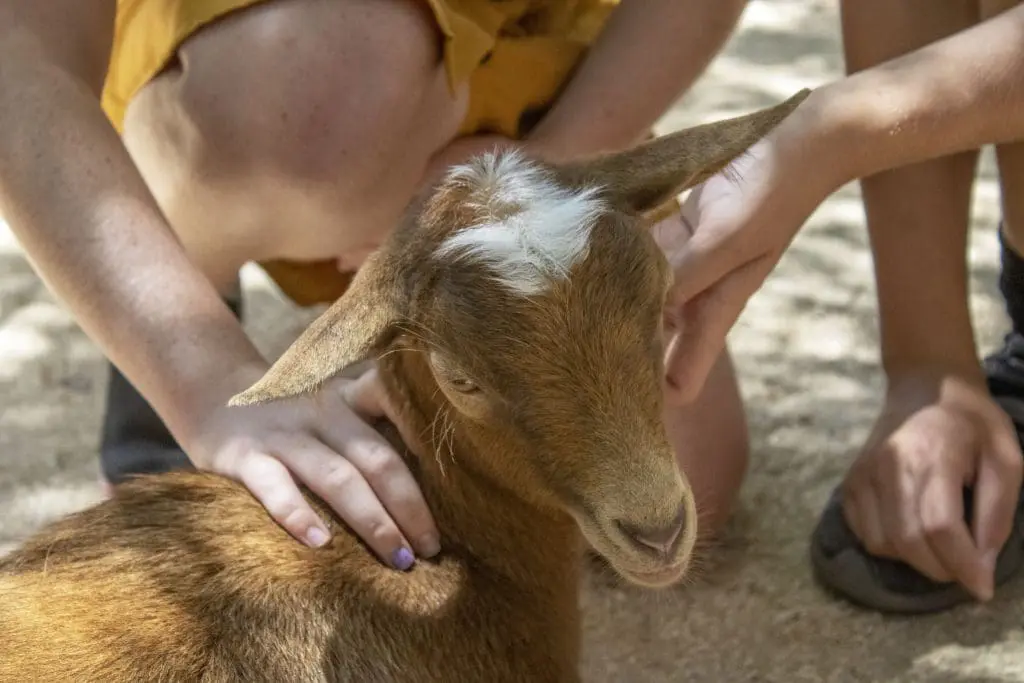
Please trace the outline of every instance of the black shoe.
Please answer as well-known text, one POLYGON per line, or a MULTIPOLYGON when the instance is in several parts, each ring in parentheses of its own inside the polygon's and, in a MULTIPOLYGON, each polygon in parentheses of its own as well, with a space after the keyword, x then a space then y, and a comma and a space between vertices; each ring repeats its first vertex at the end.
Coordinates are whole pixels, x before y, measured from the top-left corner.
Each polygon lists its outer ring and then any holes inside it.
MULTIPOLYGON (((106 397, 105 415, 101 433, 100 458, 102 473, 107 483, 115 485, 134 475, 156 473, 184 469, 192 469, 193 465, 159 417, 146 400, 113 364, 109 364, 109 378, 106 397)), ((240 300, 226 302, 237 317, 241 320, 242 306, 240 300)))

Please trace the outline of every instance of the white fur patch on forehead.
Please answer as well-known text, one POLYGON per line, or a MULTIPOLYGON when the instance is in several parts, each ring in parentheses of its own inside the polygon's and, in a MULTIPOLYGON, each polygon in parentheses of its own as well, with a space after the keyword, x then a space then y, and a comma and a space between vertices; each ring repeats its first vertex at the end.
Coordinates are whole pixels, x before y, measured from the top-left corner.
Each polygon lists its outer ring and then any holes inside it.
POLYGON ((454 168, 448 175, 447 182, 462 182, 470 187, 467 200, 482 215, 480 221, 449 236, 434 253, 438 258, 471 258, 485 265, 494 273, 496 279, 513 292, 526 296, 542 293, 555 281, 568 278, 571 268, 586 258, 589 250, 592 229, 606 206, 599 197, 600 188, 572 189, 561 186, 544 168, 529 161, 517 151, 496 154, 490 153, 476 158, 468 164, 454 168))

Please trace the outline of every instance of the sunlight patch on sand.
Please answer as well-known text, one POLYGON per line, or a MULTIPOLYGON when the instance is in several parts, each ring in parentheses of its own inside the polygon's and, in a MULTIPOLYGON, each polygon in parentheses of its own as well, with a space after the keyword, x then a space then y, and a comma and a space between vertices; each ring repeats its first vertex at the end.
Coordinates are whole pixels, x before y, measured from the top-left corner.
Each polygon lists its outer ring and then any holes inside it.
MULTIPOLYGON (((96 481, 84 481, 80 483, 63 485, 51 482, 44 485, 30 487, 22 486, 14 490, 2 493, 5 523, 6 528, 33 530, 65 515, 73 513, 102 500, 102 491, 96 481)), ((0 541, 0 556, 13 549, 20 539, 6 534, 0 541)))
POLYGON ((43 304, 36 304, 16 311, 0 325, 0 380, 14 380, 22 373, 27 364, 43 360, 55 352, 55 343, 35 313, 41 308, 50 308, 43 304))
POLYGON ((950 675, 962 677, 963 681, 983 681, 987 683, 1017 683, 1024 680, 1024 658, 1020 655, 1024 644, 1024 631, 1017 629, 1004 634, 1002 642, 989 643, 976 647, 971 647, 958 644, 951 644, 937 648, 933 651, 917 659, 914 668, 936 680, 952 680, 950 675))
POLYGON ((15 254, 21 253, 21 248, 9 226, 1 217, 0 220, 0 253, 15 254))

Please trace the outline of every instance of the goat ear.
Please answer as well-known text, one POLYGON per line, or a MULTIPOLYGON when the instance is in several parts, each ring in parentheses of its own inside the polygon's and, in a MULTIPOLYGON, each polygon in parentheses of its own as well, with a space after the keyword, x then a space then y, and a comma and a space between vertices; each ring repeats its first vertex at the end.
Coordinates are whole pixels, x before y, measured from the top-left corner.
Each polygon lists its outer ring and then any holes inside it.
POLYGON ((564 177, 573 185, 603 186, 613 203, 632 212, 643 213, 653 210, 685 190, 711 177, 765 135, 795 109, 811 92, 805 88, 784 102, 746 115, 682 130, 647 142, 626 151, 601 156, 561 167, 564 177))
POLYGON ((256 383, 230 400, 229 406, 253 405, 277 400, 311 392, 349 366, 383 352, 396 335, 396 323, 399 313, 397 299, 396 269, 380 251, 368 259, 356 274, 345 294, 309 326, 256 383))

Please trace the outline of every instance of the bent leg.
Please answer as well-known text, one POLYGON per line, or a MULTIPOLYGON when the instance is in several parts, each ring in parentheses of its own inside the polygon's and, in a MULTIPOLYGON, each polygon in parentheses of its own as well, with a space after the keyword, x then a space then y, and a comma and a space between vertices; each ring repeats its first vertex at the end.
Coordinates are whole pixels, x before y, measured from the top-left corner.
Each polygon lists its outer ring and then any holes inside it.
MULTIPOLYGON (((985 367, 990 389, 1019 425, 1024 425, 1024 373, 1019 370, 1024 360, 1024 141, 996 145, 996 153, 1000 180, 1002 219, 999 229, 1002 267, 1000 272, 999 285, 1011 323, 1011 329, 1004 341, 1003 347, 985 359, 985 367)), ((1019 0, 980 0, 982 19, 988 19, 1019 4, 1019 0)))
POLYGON ((685 409, 670 407, 666 409, 665 420, 666 428, 681 468, 687 477, 695 497, 698 513, 698 537, 701 542, 710 541, 719 535, 731 516, 747 471, 749 459, 749 434, 743 403, 731 357, 726 349, 715 363, 697 400, 685 409))
MULTIPOLYGON (((1024 365, 1024 141, 996 145, 996 153, 1000 180, 1002 220, 999 230, 1001 253, 1001 263, 999 286, 1012 327, 1005 336, 1003 346, 984 359, 984 368, 989 391, 1001 408, 1011 417, 1020 443, 1024 448, 1024 373, 1021 369, 1024 365)), ((1009 554, 1008 549, 1024 547, 1024 501, 1018 492, 1017 513, 1014 530, 1004 548, 1002 561, 1004 574, 1011 575, 1015 571, 1004 558, 1009 554)), ((982 19, 986 20, 1019 4, 1019 0, 980 0, 982 19)))
MULTIPOLYGON (((955 358, 961 371, 970 372, 977 363, 967 304, 966 242, 971 194, 978 153, 973 151, 884 172, 860 181, 867 224, 872 246, 881 320, 882 360, 889 375, 911 366, 939 365, 955 358)), ((847 0, 842 3, 844 46, 848 72, 854 73, 910 52, 975 24, 978 16, 975 0, 958 0, 937 5, 926 0, 847 0)))
MULTIPOLYGON (((1024 253, 1024 141, 996 145, 997 164, 1000 178, 1002 218, 1001 237, 1006 247, 1010 249, 1012 254, 1019 257, 1024 253)), ((1005 276, 1002 288, 1007 301, 1008 312, 1016 330, 1024 333, 1024 279, 1012 277, 1015 273, 1003 273, 1014 282, 1008 282, 1005 276)), ((982 19, 987 20, 1006 10, 1018 5, 1021 0, 980 0, 982 19)))

